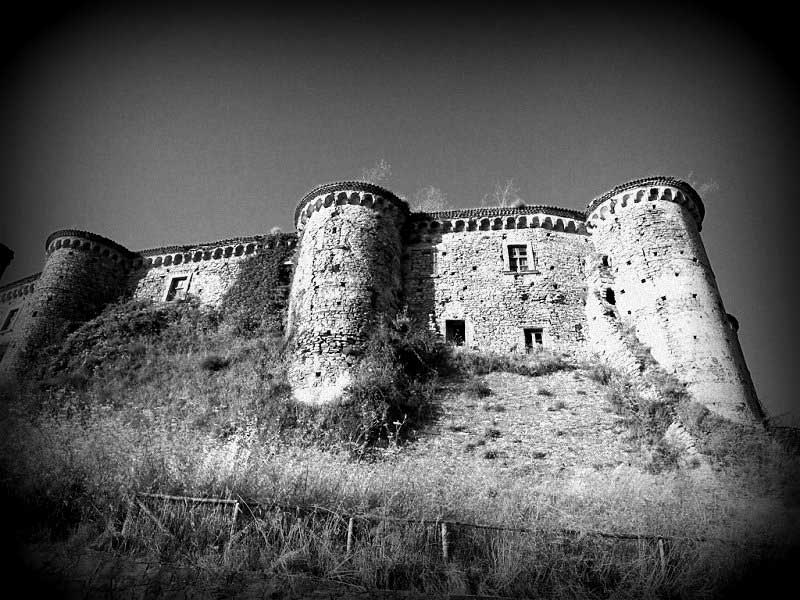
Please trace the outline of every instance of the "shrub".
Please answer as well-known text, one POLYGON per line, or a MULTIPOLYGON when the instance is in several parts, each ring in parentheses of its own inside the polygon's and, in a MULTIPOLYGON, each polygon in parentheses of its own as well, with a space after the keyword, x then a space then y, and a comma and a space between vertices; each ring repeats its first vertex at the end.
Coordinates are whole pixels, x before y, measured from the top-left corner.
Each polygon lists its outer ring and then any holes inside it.
POLYGON ((439 413, 435 401, 435 382, 440 368, 447 364, 448 350, 442 342, 429 332, 411 327, 407 319, 400 315, 393 323, 383 324, 369 339, 364 356, 355 369, 353 379, 338 402, 320 407, 306 407, 302 409, 303 417, 310 425, 316 439, 326 444, 342 443, 360 452, 371 446, 389 443, 398 444, 415 437, 417 429, 439 413))
POLYGON ((477 378, 471 378, 464 387, 465 393, 478 398, 483 398, 492 395, 493 391, 485 382, 477 378))
POLYGON ((554 396, 554 393, 548 389, 543 387, 541 387, 537 389, 537 394, 541 396, 550 397, 554 396))
POLYGON ((607 385, 611 382, 613 375, 613 370, 607 365, 603 363, 598 363, 589 368, 588 377, 592 380, 602 385, 607 385))
POLYGON ((645 465, 645 469, 652 474, 656 474, 671 470, 678 468, 682 452, 661 438, 654 446, 645 465))
POLYGON ((139 381, 139 369, 144 366, 149 347, 157 344, 162 351, 171 353, 202 347, 216 331, 220 320, 220 315, 214 308, 201 306, 196 299, 190 298, 185 301, 157 304, 146 301, 126 301, 111 305, 93 319, 83 324, 62 340, 42 349, 37 358, 29 367, 30 373, 28 380, 47 386, 64 385, 71 387, 83 387, 88 380, 107 379, 122 382, 139 381))
POLYGON ((453 362, 455 369, 462 374, 470 376, 488 374, 492 372, 506 372, 535 377, 566 370, 572 370, 576 367, 566 356, 545 350, 529 353, 510 353, 506 354, 488 351, 477 351, 464 349, 453 354, 453 362))
POLYGON ((485 439, 496 439, 502 436, 502 432, 496 428, 489 427, 485 429, 484 434, 485 439))
POLYGON ((230 360, 215 354, 211 354, 204 357, 200 362, 200 368, 203 370, 214 372, 227 368, 230 364, 230 360))

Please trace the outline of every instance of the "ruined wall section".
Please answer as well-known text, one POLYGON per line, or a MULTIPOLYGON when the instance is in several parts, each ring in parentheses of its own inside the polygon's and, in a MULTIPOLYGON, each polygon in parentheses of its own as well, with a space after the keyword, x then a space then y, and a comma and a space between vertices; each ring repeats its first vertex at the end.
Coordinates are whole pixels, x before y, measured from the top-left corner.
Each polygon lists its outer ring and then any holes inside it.
POLYGON ((664 367, 675 372, 688 386, 695 399, 727 418, 743 421, 763 417, 749 373, 746 368, 736 333, 727 316, 699 233, 704 212, 701 200, 689 185, 671 178, 651 178, 622 185, 592 202, 589 207, 588 228, 597 251, 609 257, 613 276, 612 290, 622 322, 634 324, 638 338, 650 347, 654 357, 664 367))
POLYGON ((87 232, 72 230, 61 230, 50 235, 45 244, 47 255, 43 270, 36 281, 25 307, 15 325, 16 339, 10 342, 0 365, 0 374, 13 376, 21 365, 27 345, 51 342, 64 332, 97 315, 107 304, 116 300, 124 291, 133 256, 129 250, 106 238, 87 232))
POLYGON ((400 306, 402 241, 401 232, 408 210, 407 205, 382 187, 362 182, 345 182, 325 185, 312 191, 300 202, 296 215, 296 225, 300 236, 290 297, 287 331, 291 352, 289 376, 295 395, 299 400, 318 403, 335 400, 351 380, 353 367, 364 353, 368 339, 381 320, 395 316, 400 306))
POLYGON ((573 353, 579 352, 585 339, 586 320, 584 306, 586 288, 583 276, 584 259, 591 246, 586 235, 582 212, 546 207, 475 209, 412 215, 404 264, 405 298, 411 318, 446 336, 447 321, 465 321, 465 346, 501 352, 525 351, 525 329, 542 329, 542 347, 573 353), (512 247, 525 247, 528 270, 513 270, 510 255, 512 247))
POLYGON ((225 295, 239 276, 244 261, 255 255, 274 250, 276 243, 294 247, 297 239, 292 234, 280 238, 261 236, 251 236, 200 244, 157 248, 138 252, 129 279, 128 285, 132 298, 156 302, 167 301, 173 280, 177 278, 183 280, 176 283, 176 300, 188 296, 197 297, 202 304, 220 306, 225 295))

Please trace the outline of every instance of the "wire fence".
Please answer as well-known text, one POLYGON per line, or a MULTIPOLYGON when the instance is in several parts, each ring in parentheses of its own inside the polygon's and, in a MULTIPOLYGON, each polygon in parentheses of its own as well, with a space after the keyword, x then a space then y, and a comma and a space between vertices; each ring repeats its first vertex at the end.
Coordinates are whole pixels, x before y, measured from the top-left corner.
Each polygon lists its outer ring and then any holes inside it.
MULTIPOLYGON (((599 538, 615 542, 643 542, 651 545, 663 572, 667 567, 666 554, 670 545, 677 543, 693 543, 714 542, 739 546, 749 545, 737 540, 699 536, 678 536, 648 533, 611 532, 587 529, 532 527, 511 527, 443 519, 414 519, 369 513, 352 514, 320 505, 289 505, 276 502, 262 502, 246 500, 239 496, 235 498, 217 498, 184 496, 142 492, 134 492, 129 499, 128 510, 122 528, 123 538, 130 530, 132 521, 139 512, 148 517, 164 535, 175 536, 151 508, 156 501, 164 505, 179 504, 189 507, 220 507, 229 510, 230 527, 224 552, 228 553, 232 545, 245 534, 256 519, 277 512, 296 519, 327 515, 340 522, 342 530, 346 531, 343 548, 349 556, 358 542, 357 527, 364 523, 386 527, 390 524, 404 524, 415 525, 432 530, 431 541, 444 562, 450 561, 459 536, 453 534, 465 530, 482 530, 486 532, 512 532, 516 534, 542 534, 556 538, 577 540, 585 538, 599 538), (251 524, 244 525, 243 520, 251 519, 251 524)), ((769 547, 773 544, 758 543, 759 546, 769 547)))

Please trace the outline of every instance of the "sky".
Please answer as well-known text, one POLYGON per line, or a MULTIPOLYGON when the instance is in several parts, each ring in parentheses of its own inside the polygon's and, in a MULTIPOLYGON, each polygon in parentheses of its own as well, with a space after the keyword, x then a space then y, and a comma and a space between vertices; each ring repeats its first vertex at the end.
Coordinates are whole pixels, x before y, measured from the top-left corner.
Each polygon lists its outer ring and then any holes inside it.
POLYGON ((376 10, 345 4, 327 10, 227 3, 221 8, 194 3, 166 8, 108 8, 106 4, 68 4, 46 15, 23 15, 2 25, 0 125, 6 160, 0 161, 3 191, 0 209, 0 240, 16 253, 0 285, 42 270, 45 238, 56 229, 75 228, 102 234, 133 250, 264 233, 276 226, 291 232, 293 207, 309 189, 324 182, 354 178, 381 159, 392 166, 384 187, 409 200, 423 186, 440 187, 453 207, 477 206, 496 183, 512 179, 524 202, 584 210, 590 199, 627 180, 657 174, 682 177, 701 191, 706 207, 703 237, 726 308, 740 321, 740 340, 762 402, 770 415, 800 416, 792 373, 798 360, 793 231, 797 215, 793 175, 800 153, 797 74, 789 62, 792 20, 773 9, 741 14, 715 5, 669 3, 667 9, 610 4, 601 11, 564 2, 559 10, 531 4, 524 12, 504 4, 484 13, 408 4, 376 10))

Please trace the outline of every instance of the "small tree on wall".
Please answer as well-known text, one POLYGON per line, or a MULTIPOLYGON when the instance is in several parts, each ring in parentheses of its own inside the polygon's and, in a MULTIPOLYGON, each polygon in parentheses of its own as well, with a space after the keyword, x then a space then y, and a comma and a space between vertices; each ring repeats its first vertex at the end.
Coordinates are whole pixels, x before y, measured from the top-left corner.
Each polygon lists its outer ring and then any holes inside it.
POLYGON ((366 181, 373 183, 385 183, 391 176, 391 165, 382 158, 372 166, 361 170, 360 179, 366 181))
POLYGON ((427 186, 418 190, 414 195, 414 210, 420 212, 433 212, 447 210, 449 207, 446 194, 440 189, 433 186, 427 186))
POLYGON ((483 196, 482 206, 520 207, 524 207, 525 205, 519 194, 519 189, 514 183, 513 179, 506 179, 504 182, 496 181, 491 191, 483 196))

